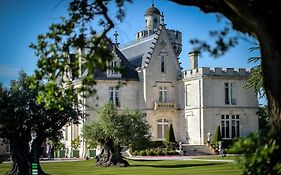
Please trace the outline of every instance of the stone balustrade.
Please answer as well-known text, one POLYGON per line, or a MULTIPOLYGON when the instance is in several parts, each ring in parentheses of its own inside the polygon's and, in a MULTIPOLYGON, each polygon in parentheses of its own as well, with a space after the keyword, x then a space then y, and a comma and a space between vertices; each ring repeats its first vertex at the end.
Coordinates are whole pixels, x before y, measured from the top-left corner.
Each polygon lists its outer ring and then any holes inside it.
POLYGON ((154 102, 154 110, 176 110, 177 106, 176 107, 176 103, 166 102, 154 102))

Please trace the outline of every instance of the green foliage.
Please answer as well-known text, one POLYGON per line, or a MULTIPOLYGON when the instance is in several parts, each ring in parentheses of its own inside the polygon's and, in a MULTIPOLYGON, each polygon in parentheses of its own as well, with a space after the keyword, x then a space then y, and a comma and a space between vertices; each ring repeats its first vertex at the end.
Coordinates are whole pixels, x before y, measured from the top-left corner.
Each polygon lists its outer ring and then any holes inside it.
POLYGON ((72 140, 71 141, 71 147, 75 150, 77 150, 79 148, 81 141, 80 137, 78 135, 78 137, 72 140))
MULTIPOLYGON (((62 98, 58 98, 57 93, 60 92, 75 97, 80 92, 84 92, 83 95, 88 95, 94 92, 92 87, 95 83, 94 71, 98 68, 103 71, 110 68, 106 63, 112 60, 112 55, 109 49, 109 40, 105 38, 106 33, 114 27, 113 17, 108 14, 109 13, 108 8, 110 3, 104 3, 104 1, 86 0, 73 0, 69 2, 68 15, 64 16, 56 23, 51 24, 48 31, 44 34, 38 35, 36 43, 29 44, 34 51, 35 56, 38 57, 37 68, 31 82, 30 87, 36 87, 37 82, 42 80, 46 83, 41 88, 37 98, 38 103, 44 103, 46 108, 60 107, 60 103, 63 103, 62 98), (77 81, 78 77, 82 86, 74 87, 73 81, 77 81), (81 76, 84 72, 82 71, 87 69, 88 74, 81 76), (98 34, 97 35, 97 31, 104 31, 98 34), (85 69, 81 70, 81 65, 85 69), (84 52, 86 48, 88 52, 84 52), (64 88, 60 88, 63 84, 64 88)), ((122 0, 120 1, 115 1, 116 11, 111 10, 111 13, 116 14, 116 19, 122 21, 125 15, 123 7, 125 2, 132 2, 129 0, 122 0)))
POLYGON ((166 136, 166 142, 171 143, 175 143, 176 142, 174 133, 173 126, 171 123, 167 131, 166 136))
POLYGON ((55 151, 60 150, 65 148, 65 144, 59 141, 54 141, 56 142, 52 142, 52 143, 54 150, 57 150, 55 151))
POLYGON ((143 150, 139 152, 139 155, 142 156, 146 156, 146 151, 143 150))
POLYGON ((259 117, 259 130, 267 130, 269 125, 269 120, 268 107, 266 106, 259 106, 257 113, 257 114, 259 117))
POLYGON ((255 174, 264 175, 273 175, 281 173, 281 162, 280 158, 281 152, 280 142, 276 138, 272 138, 272 136, 265 134, 261 132, 257 134, 253 133, 246 138, 242 139, 235 143, 234 148, 233 146, 232 151, 239 151, 243 153, 239 158, 238 161, 240 165, 243 170, 243 174, 252 175, 257 175, 255 174))
POLYGON ((144 114, 139 111, 133 110, 126 110, 121 113, 118 113, 117 109, 112 103, 108 103, 103 106, 98 110, 98 114, 97 119, 95 122, 85 125, 83 131, 83 136, 87 139, 97 142, 100 140, 112 139, 115 145, 137 145, 141 143, 147 143, 149 138, 148 133, 149 128, 146 120, 144 114))
POLYGON ((35 89, 29 89, 30 82, 30 78, 24 72, 20 72, 17 80, 12 81, 11 86, 8 90, 0 85, 0 105, 2 110, 0 112, 0 133, 0 137, 10 140, 17 137, 22 138, 27 141, 31 140, 30 136, 32 131, 36 132, 38 138, 42 140, 45 138, 54 138, 60 136, 61 132, 61 128, 65 125, 69 123, 77 123, 82 116, 82 114, 78 107, 78 103, 74 103, 71 97, 63 95, 59 93, 57 95, 63 100, 58 107, 46 109, 43 104, 37 104, 36 98, 40 92, 41 85, 43 86, 42 82, 37 84, 35 89))
POLYGON ((0 85, 0 104, 1 108, 0 113, 0 137, 9 140, 12 156, 12 160, 19 168, 18 170, 19 174, 25 174, 26 170, 30 169, 31 161, 35 162, 39 160, 39 154, 36 154, 47 137, 53 140, 57 139, 61 136, 62 128, 64 125, 72 123, 78 123, 82 116, 82 114, 78 107, 78 102, 71 96, 66 95, 56 91, 56 97, 61 100, 56 105, 51 108, 45 108, 44 102, 39 104, 36 99, 40 93, 41 86, 45 86, 42 82, 38 82, 31 90, 30 85, 30 78, 24 72, 20 72, 18 79, 12 82, 10 88, 5 88, 0 85), (31 133, 36 133, 36 137, 33 141, 31 152, 29 150, 29 144, 31 140, 31 133), (17 164, 23 165, 21 167, 17 164), (16 148, 20 145, 20 148, 16 148))
POLYGON ((221 133, 220 128, 220 126, 218 126, 215 131, 213 139, 213 143, 217 146, 218 145, 218 141, 222 141, 221 133))
MULTIPOLYGON (((265 93, 263 83, 263 76, 262 69, 260 64, 256 65, 258 66, 254 66, 251 70, 251 72, 250 76, 245 83, 245 85, 244 87, 249 89, 253 89, 255 93, 261 97, 261 98, 265 96, 265 93)), ((262 58, 259 56, 253 56, 255 57, 250 57, 248 60, 249 64, 250 63, 262 62, 261 61, 262 58)), ((256 46, 258 47, 253 47, 248 50, 252 51, 250 52, 260 50, 260 47, 256 46)))

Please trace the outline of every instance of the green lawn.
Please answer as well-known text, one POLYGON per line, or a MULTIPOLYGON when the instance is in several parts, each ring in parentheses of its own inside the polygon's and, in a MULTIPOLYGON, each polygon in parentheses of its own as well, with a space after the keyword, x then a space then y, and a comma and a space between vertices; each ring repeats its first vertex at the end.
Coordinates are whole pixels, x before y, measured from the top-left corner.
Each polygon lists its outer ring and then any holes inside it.
MULTIPOLYGON (((124 174, 131 175, 189 175, 223 175, 227 174, 236 175, 243 173, 238 169, 236 164, 232 163, 213 162, 193 160, 185 160, 163 161, 128 161, 132 166, 124 168, 112 167, 108 168, 100 167, 95 167, 95 160, 89 160, 87 161, 66 162, 52 163, 42 163, 43 169, 48 173, 52 175, 95 175, 121 175, 119 174, 126 175, 124 174)), ((9 168, 10 164, 0 164, 0 174, 4 174, 9 168)))

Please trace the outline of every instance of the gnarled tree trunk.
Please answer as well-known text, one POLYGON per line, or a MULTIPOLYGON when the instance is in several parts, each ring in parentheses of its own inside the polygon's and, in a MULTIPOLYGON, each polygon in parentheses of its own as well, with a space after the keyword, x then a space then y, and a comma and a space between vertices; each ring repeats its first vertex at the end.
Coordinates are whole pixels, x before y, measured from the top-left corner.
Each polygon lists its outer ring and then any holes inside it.
POLYGON ((28 143, 21 139, 17 139, 13 140, 10 140, 10 148, 11 152, 12 164, 11 169, 5 174, 10 175, 31 175, 31 164, 30 162, 31 158, 29 152, 29 148, 28 143))
POLYGON ((121 154, 121 149, 120 145, 115 145, 112 139, 108 139, 105 141, 103 140, 99 142, 101 146, 101 152, 99 156, 98 154, 96 165, 99 166, 107 166, 105 167, 111 166, 115 166, 124 167, 129 166, 129 163, 125 160, 123 158, 121 154))
POLYGON ((39 138, 34 139, 31 146, 31 152, 30 150, 30 146, 28 142, 26 140, 28 139, 15 139, 10 141, 11 156, 12 160, 12 164, 11 169, 5 174, 10 175, 31 175, 32 173, 32 163, 37 163, 38 170, 38 174, 41 175, 46 175, 46 174, 42 169, 40 165, 39 158, 41 153, 40 150, 41 144, 43 143, 44 139, 37 137, 39 138))
POLYGON ((46 175, 48 174, 43 171, 41 166, 39 160, 41 153, 41 146, 45 139, 39 136, 37 138, 36 136, 36 140, 35 138, 32 143, 31 156, 32 154, 31 162, 33 163, 37 163, 38 167, 38 174, 42 175, 46 175))

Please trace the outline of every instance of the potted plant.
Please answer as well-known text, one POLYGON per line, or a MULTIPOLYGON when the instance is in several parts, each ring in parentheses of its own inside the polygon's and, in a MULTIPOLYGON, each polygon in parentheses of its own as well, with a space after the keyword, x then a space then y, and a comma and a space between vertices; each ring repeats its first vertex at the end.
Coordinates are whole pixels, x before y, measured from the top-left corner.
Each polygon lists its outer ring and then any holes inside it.
POLYGON ((79 135, 78 137, 72 140, 71 141, 71 149, 72 147, 71 157, 73 157, 78 158, 79 156, 79 150, 78 149, 81 141, 79 135))

